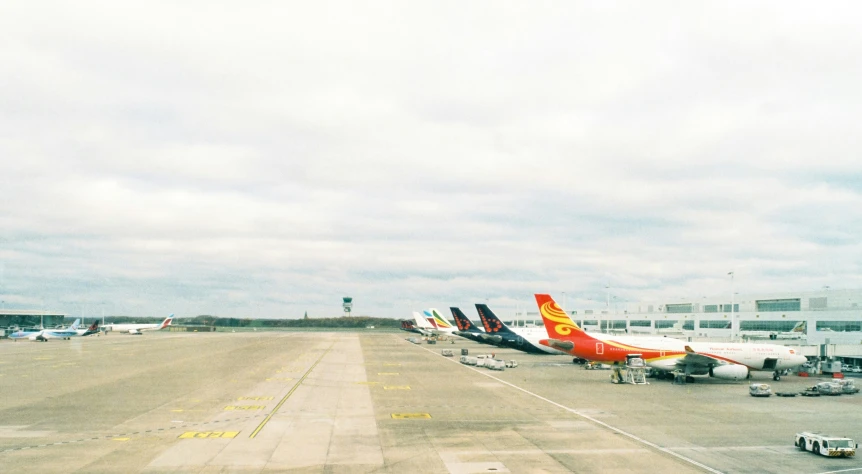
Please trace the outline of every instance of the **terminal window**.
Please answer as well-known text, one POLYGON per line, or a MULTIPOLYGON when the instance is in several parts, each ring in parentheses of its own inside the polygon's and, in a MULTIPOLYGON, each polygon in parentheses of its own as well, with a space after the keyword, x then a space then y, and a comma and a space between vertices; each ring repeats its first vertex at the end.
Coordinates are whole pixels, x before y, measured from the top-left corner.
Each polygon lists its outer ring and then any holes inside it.
POLYGON ((633 320, 631 321, 630 322, 630 326, 633 327, 651 327, 651 321, 649 320, 633 320))
POLYGON ((756 310, 759 312, 768 312, 791 311, 801 311, 801 301, 798 297, 794 299, 759 300, 756 301, 756 310))
POLYGON ((626 320, 603 320, 601 325, 603 330, 610 329, 626 329, 626 320))
POLYGON ((788 332, 794 329, 799 322, 800 321, 787 321, 783 320, 779 321, 753 321, 748 320, 744 321, 740 321, 740 330, 747 331, 759 331, 782 332, 788 332))
POLYGON ((731 322, 728 320, 702 320, 698 322, 701 329, 731 329, 731 322))
POLYGON ((848 332, 858 332, 862 331, 862 322, 858 321, 816 321, 816 330, 819 331, 848 332))
POLYGON ((683 322, 683 330, 693 331, 694 329, 694 321, 692 320, 688 320, 683 322))
POLYGON ((666 304, 666 313, 689 313, 693 312, 691 303, 685 304, 666 304))
POLYGON ((655 326, 655 327, 659 329, 670 328, 674 327, 680 321, 674 320, 657 320, 655 326))

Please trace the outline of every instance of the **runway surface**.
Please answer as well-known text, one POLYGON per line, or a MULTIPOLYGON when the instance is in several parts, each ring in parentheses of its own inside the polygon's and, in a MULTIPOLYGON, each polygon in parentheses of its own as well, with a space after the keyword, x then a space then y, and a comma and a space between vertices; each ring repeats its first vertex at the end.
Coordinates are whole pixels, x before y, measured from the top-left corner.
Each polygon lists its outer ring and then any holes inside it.
MULTIPOLYGON (((746 384, 699 378, 697 383, 681 386, 652 380, 649 386, 610 385, 607 371, 587 371, 564 356, 536 356, 456 339, 456 344, 414 345, 404 340, 407 334, 342 332, 158 333, 141 336, 115 335, 39 343, 2 341, 0 350, 0 470, 6 472, 427 472, 432 473, 515 472, 862 472, 859 459, 832 459, 798 451, 792 446, 794 433, 807 429, 862 439, 862 395, 813 398, 749 398, 746 384), (461 347, 473 354, 494 352, 498 358, 517 359, 521 366, 497 373, 456 363, 461 347), (442 349, 454 350, 454 359, 439 355, 442 349)), ((798 390, 819 380, 789 376, 776 383, 764 372, 754 380, 772 384, 774 390, 798 390)))

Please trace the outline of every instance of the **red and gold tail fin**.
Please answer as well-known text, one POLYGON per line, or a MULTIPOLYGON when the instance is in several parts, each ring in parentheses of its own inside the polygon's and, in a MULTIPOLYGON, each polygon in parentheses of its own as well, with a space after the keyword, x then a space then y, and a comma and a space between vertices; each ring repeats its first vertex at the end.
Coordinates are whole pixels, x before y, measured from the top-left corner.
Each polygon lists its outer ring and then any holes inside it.
POLYGON ((554 339, 571 339, 586 335, 577 325, 557 304, 549 294, 534 294, 549 338, 554 339))

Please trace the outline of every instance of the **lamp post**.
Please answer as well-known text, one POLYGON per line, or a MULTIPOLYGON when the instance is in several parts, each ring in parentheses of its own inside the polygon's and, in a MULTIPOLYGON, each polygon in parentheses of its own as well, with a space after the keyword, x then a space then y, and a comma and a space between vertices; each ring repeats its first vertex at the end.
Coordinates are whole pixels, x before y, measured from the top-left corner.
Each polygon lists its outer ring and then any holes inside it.
POLYGON ((734 271, 728 272, 728 274, 731 278, 731 337, 732 341, 736 341, 737 325, 735 320, 734 309, 734 304, 735 300, 734 295, 735 295, 734 288, 734 271))
POLYGON ((606 306, 606 310, 609 312, 610 295, 609 292, 610 287, 608 282, 605 288, 606 288, 607 296, 606 306))

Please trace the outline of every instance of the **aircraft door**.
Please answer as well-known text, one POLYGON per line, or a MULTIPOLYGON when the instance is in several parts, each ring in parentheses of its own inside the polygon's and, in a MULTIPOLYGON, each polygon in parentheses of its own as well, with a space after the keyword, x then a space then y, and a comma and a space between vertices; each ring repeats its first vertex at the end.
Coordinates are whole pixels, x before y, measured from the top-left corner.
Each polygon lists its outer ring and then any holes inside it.
POLYGON ((598 355, 602 355, 603 353, 604 346, 603 343, 599 342, 597 342, 596 345, 596 354, 598 355))
POLYGON ((516 340, 515 341, 518 346, 522 346, 524 344, 524 340, 521 336, 517 336, 516 340))
POLYGON ((766 358, 764 361, 763 370, 775 370, 777 365, 778 359, 774 358, 766 358))

